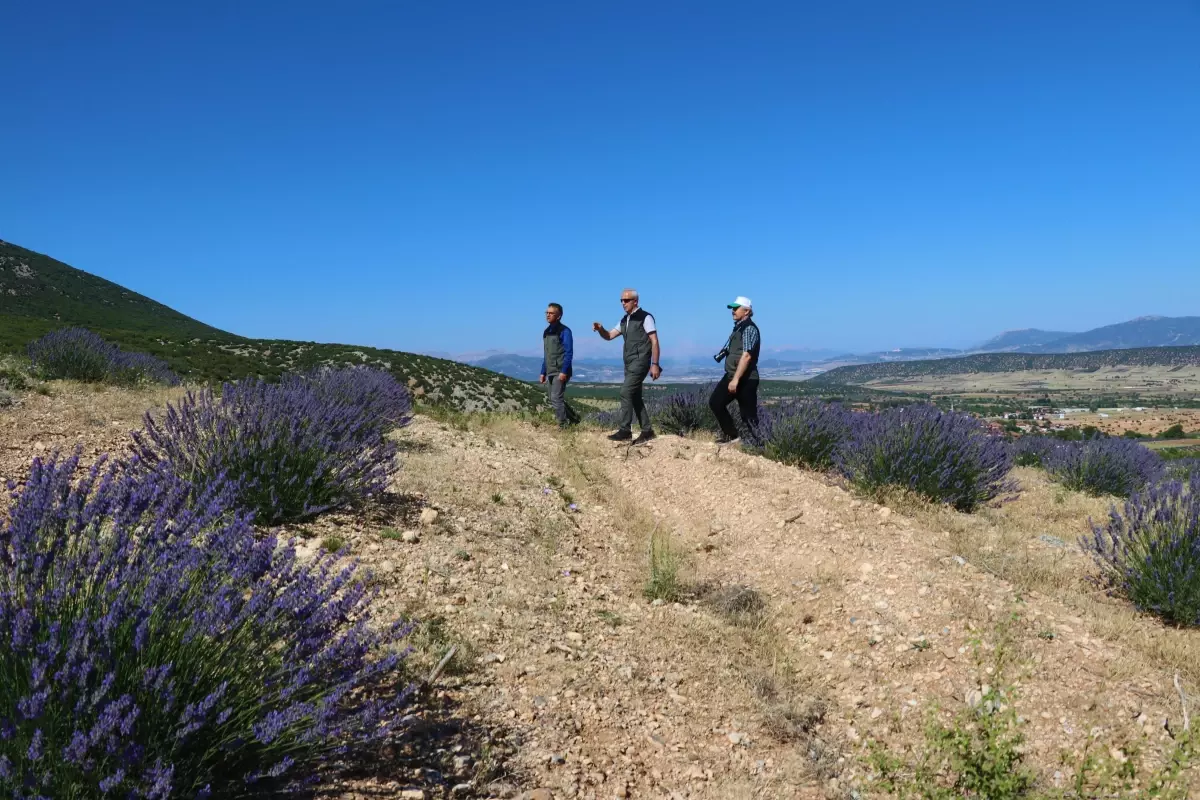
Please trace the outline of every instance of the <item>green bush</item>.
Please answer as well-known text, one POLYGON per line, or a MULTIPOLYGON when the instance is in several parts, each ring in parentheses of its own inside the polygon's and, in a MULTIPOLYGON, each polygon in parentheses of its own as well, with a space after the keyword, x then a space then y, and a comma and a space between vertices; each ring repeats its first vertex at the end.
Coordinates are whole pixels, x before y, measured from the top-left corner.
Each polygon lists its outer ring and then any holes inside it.
POLYGON ((1175 424, 1163 431, 1160 435, 1160 439, 1171 440, 1175 440, 1188 438, 1185 433, 1182 424, 1175 424))

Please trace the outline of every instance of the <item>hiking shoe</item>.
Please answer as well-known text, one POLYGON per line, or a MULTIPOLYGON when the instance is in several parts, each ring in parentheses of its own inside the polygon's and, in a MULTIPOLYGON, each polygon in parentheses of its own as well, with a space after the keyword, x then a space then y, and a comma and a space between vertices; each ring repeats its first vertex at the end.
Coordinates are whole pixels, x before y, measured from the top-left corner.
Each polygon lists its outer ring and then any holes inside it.
POLYGON ((612 441, 625 441, 633 438, 630 430, 619 430, 618 431, 608 436, 607 438, 612 441))
POLYGON ((652 431, 642 431, 632 443, 634 445, 638 445, 643 444, 655 438, 656 434, 652 431))
POLYGON ((736 444, 740 442, 740 437, 730 437, 723 433, 720 433, 716 439, 716 444, 721 445, 725 445, 736 444))

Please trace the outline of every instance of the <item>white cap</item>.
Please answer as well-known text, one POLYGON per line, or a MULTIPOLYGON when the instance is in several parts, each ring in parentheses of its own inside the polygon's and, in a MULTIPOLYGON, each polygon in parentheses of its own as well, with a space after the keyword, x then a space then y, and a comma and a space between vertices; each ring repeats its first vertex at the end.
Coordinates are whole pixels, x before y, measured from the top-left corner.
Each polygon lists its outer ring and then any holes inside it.
POLYGON ((731 308, 745 307, 752 310, 752 303, 750 299, 744 296, 739 296, 726 307, 731 308))

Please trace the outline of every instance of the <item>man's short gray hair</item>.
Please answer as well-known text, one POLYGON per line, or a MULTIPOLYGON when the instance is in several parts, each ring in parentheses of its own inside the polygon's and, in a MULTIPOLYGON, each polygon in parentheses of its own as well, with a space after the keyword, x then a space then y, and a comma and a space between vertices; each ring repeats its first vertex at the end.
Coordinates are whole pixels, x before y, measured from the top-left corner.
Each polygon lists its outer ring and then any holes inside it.
POLYGON ((622 294, 631 294, 635 300, 640 298, 637 290, 632 288, 626 288, 622 290, 622 294))

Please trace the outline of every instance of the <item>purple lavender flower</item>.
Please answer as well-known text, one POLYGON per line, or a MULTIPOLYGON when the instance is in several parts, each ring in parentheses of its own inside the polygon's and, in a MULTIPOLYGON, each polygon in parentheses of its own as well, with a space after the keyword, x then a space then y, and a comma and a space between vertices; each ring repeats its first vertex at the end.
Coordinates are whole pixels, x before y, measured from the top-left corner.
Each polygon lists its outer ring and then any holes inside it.
POLYGON ((751 438, 757 449, 768 458, 788 464, 803 466, 817 470, 829 470, 833 465, 836 451, 851 435, 854 418, 852 413, 836 403, 827 403, 817 400, 803 399, 788 401, 776 406, 762 406, 759 410, 759 424, 753 432, 751 438))
POLYGON ((181 381, 163 360, 145 353, 124 351, 85 328, 67 328, 49 333, 28 345, 27 351, 33 366, 43 377, 79 380, 86 382, 106 382, 121 385, 134 385, 142 383, 159 383, 175 386, 181 381))
POLYGON ((665 432, 684 436, 699 430, 716 430, 718 426, 708 402, 713 387, 711 383, 699 387, 680 390, 654 398, 647 403, 647 409, 653 420, 655 427, 665 432))
POLYGON ((383 491, 397 468, 397 443, 386 436, 391 427, 408 424, 412 415, 408 392, 389 374, 358 367, 285 376, 277 385, 253 378, 225 385, 219 395, 208 389, 188 394, 160 420, 147 413, 144 430, 134 434, 134 471, 152 470, 166 464, 200 490, 226 481, 232 485, 237 506, 254 512, 256 523, 268 524, 302 519, 383 491))
POLYGON ((372 593, 357 577, 357 567, 327 555, 302 565, 292 545, 255 532, 248 514, 234 510, 235 488, 218 482, 199 488, 166 463, 134 470, 102 460, 81 472, 77 456, 34 461, 24 485, 12 488, 8 511, 0 514, 0 670, 0 790, 31 787, 50 797, 95 797, 107 792, 140 798, 184 796, 240 796, 253 775, 256 790, 279 792, 327 779, 344 748, 395 732, 410 690, 395 691, 403 658, 393 648, 408 630, 399 623, 380 626, 371 620, 372 593))
POLYGON ((1019 437, 1012 445, 1012 450, 1015 466, 1042 466, 1047 458, 1057 449, 1068 444, 1062 440, 1050 436, 1033 434, 1019 437))
POLYGON ((1107 524, 1092 524, 1092 534, 1081 540, 1082 549, 1091 554, 1101 571, 1101 579, 1113 593, 1126 597, 1139 609, 1156 615, 1171 624, 1191 626, 1200 625, 1200 475, 1192 474, 1187 481, 1166 481, 1135 492, 1124 503, 1123 512, 1112 506, 1107 524))
POLYGON ((1162 478, 1165 470, 1162 458, 1136 441, 1114 438, 1106 438, 1072 442, 1063 442, 1049 451, 1041 463, 1053 479, 1072 489, 1095 495, 1114 495, 1126 497, 1162 478))
POLYGON ((864 491, 875 492, 887 486, 903 488, 936 502, 945 503, 960 511, 969 512, 1001 495, 1017 491, 1017 486, 1009 476, 1012 465, 1011 451, 1002 438, 992 435, 978 419, 966 414, 941 411, 930 404, 887 409, 875 414, 855 414, 852 435, 837 452, 835 460, 840 472, 864 491))

